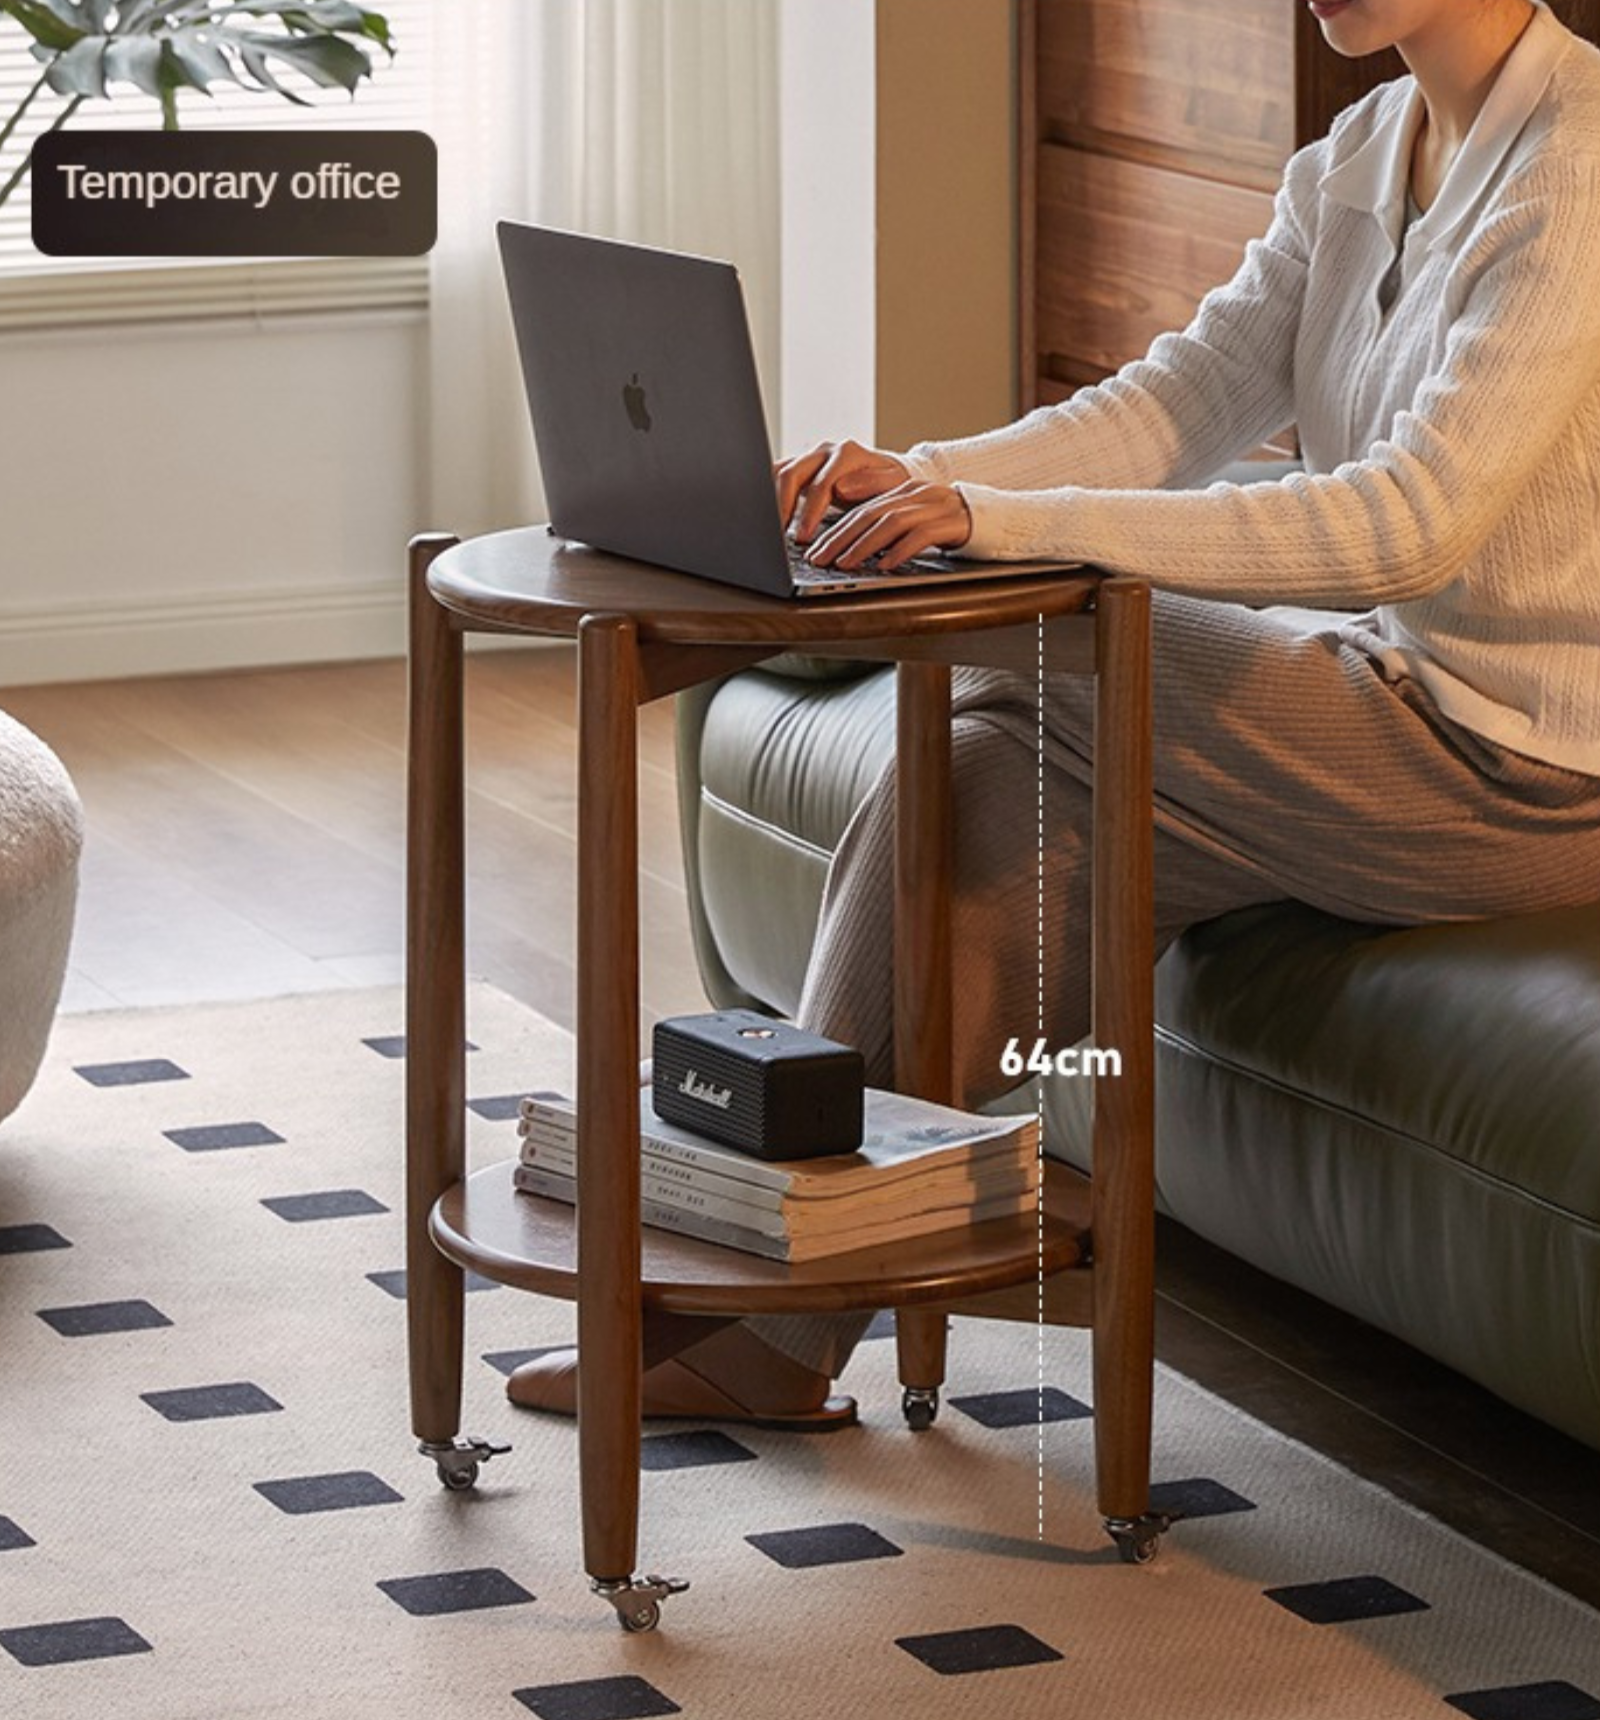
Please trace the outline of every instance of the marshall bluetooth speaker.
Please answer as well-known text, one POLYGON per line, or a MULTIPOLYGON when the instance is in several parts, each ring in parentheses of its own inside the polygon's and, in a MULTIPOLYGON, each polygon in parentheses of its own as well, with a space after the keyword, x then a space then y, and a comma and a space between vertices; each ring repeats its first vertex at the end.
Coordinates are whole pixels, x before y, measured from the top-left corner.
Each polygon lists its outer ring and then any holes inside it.
POLYGON ((860 1052, 752 1011, 732 1010, 668 1019, 656 1024, 653 1036, 653 1105, 659 1117, 764 1160, 800 1159, 854 1151, 862 1142, 864 1067, 860 1052))

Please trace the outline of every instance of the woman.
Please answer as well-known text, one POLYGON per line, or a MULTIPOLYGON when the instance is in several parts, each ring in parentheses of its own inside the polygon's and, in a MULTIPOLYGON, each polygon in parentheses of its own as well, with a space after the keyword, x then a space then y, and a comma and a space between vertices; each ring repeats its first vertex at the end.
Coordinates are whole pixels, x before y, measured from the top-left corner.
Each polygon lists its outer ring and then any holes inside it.
MULTIPOLYGON (((1142 576, 1154 586, 1157 949, 1192 923, 1250 903, 1292 897, 1358 920, 1409 923, 1502 915, 1600 898, 1600 52, 1571 35, 1539 0, 1309 0, 1328 43, 1346 56, 1397 47, 1411 75, 1371 93, 1288 165, 1269 232, 1190 324, 1103 384, 988 435, 892 454, 842 441, 779 465, 779 506, 820 565, 894 564, 933 546, 985 557, 1069 556, 1142 576), (1290 422, 1298 426, 1305 469, 1274 481, 1189 488, 1290 422), (1274 603, 1363 612, 1314 622, 1242 606, 1274 603)), ((1048 838, 1038 857, 1035 830, 1041 688, 1016 676, 974 671, 956 676, 957 947, 985 952, 962 969, 956 1040, 968 1100, 1000 1091, 999 1049, 1037 1024, 1037 860, 1045 864, 1048 1042, 1067 1046, 1089 1025, 1085 876, 1092 694, 1080 679, 1050 676, 1042 687, 1048 838)), ((862 1322, 763 1320, 724 1328, 646 1375, 649 1408, 825 1427, 850 1420, 854 1405, 827 1394, 862 1322)), ((801 1014, 806 1025, 863 1048, 876 1080, 889 1073, 892 782, 881 784, 851 824, 835 862, 801 1014)), ((570 1360, 516 1396, 551 1407, 570 1389, 570 1360)))

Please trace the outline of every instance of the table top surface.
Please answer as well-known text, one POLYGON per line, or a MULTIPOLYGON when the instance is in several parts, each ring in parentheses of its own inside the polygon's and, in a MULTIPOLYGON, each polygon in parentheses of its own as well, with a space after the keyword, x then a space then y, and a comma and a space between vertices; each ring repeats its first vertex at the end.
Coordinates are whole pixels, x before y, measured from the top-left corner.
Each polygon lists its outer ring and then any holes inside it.
POLYGON ((788 599, 755 593, 656 567, 554 537, 543 527, 527 527, 462 541, 436 557, 428 570, 428 589, 465 627, 573 638, 588 615, 626 616, 634 621, 641 643, 813 645, 981 630, 1034 623, 1090 610, 1103 575, 1084 571, 897 588, 815 599, 788 599))

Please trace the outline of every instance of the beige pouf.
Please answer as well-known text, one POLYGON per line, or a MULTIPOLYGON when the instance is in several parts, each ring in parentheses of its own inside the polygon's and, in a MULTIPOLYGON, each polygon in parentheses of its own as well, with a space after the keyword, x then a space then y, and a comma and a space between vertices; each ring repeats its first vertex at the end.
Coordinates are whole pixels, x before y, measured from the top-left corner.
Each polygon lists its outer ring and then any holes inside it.
POLYGON ((26 1095, 42 1059, 63 983, 72 929, 82 837, 82 808, 70 778, 52 751, 27 729, 0 712, 0 1119, 10 1114, 26 1095))

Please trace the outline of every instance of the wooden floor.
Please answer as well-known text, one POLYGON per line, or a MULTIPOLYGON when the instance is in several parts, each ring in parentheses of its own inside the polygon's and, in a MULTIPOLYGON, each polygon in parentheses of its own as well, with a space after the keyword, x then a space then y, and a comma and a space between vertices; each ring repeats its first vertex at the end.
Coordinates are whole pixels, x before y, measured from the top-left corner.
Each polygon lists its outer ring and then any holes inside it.
MULTIPOLYGON (((43 736, 68 764, 85 802, 89 834, 66 1008, 79 1009, 234 998, 401 980, 406 676, 399 661, 6 691, 0 705, 43 736)), ((1406 1347, 1248 1268, 1169 1223, 1161 1225, 1158 1347, 1163 1359, 1231 1401, 1598 1606, 1600 1602, 1600 1459, 1406 1347)), ((467 677, 469 771, 469 970, 568 1026, 572 1023, 576 746, 569 648, 475 652, 467 677)), ((647 1017, 704 1008, 688 936, 676 816, 670 705, 657 704, 641 715, 643 991, 647 1017)))
MULTIPOLYGON (((77 782, 88 812, 84 887, 64 1007, 76 1009, 251 996, 401 980, 403 951, 405 669, 399 661, 9 691, 4 706, 56 748, 77 782)), ((573 655, 566 647, 475 653, 468 676, 469 970, 569 1026, 572 1018, 576 799, 573 655)), ((704 1007, 688 936, 675 800, 670 706, 648 706, 641 719, 641 901, 644 1008, 650 1017, 704 1007)))

